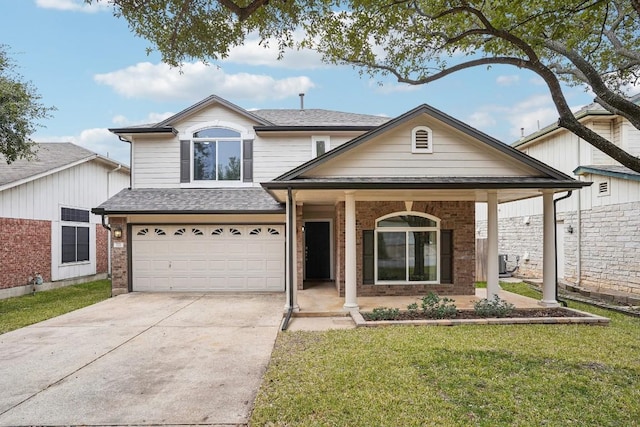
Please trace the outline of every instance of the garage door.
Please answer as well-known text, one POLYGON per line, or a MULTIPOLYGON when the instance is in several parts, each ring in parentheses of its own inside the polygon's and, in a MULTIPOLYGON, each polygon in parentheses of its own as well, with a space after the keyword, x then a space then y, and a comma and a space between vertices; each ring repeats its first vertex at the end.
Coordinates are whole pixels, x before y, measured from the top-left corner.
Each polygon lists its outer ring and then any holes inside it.
POLYGON ((284 226, 272 225, 150 225, 132 227, 132 274, 134 291, 284 291, 285 251, 284 226))

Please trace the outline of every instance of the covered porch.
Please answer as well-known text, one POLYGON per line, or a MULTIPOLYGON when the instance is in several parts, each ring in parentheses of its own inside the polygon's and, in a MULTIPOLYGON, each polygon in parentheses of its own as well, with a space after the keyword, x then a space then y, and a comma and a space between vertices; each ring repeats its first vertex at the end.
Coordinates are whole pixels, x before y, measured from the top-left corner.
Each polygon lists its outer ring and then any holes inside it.
MULTIPOLYGON (((295 317, 312 317, 345 316, 349 314, 344 309, 344 300, 337 292, 332 282, 316 282, 310 284, 306 289, 298 291, 299 310, 295 313, 295 317)), ((414 295, 410 296, 390 296, 358 297, 359 311, 369 312, 378 307, 397 308, 401 310, 406 310, 409 304, 416 302, 424 295, 414 295)), ((517 308, 536 308, 540 307, 538 300, 499 289, 497 294, 502 299, 512 304, 517 308)), ((453 299, 457 309, 473 309, 474 303, 486 297, 487 289, 478 288, 474 295, 446 295, 447 298, 453 299)))

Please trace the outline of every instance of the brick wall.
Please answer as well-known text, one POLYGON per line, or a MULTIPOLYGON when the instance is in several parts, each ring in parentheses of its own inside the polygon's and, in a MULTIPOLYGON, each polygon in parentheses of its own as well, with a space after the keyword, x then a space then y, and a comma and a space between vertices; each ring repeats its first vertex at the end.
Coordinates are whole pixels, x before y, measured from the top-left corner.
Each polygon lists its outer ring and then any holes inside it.
MULTIPOLYGON (((441 229, 453 229, 454 243, 453 284, 407 285, 363 285, 362 263, 363 259, 362 230, 373 230, 375 226, 375 220, 383 215, 406 210, 404 202, 356 202, 356 226, 357 296, 407 295, 425 295, 431 291, 444 295, 461 295, 474 294, 475 288, 475 204, 471 202, 414 202, 412 211, 426 213, 441 218, 441 229)), ((345 235, 344 228, 344 202, 336 205, 336 275, 341 296, 344 296, 344 257, 343 252, 345 235)))
POLYGON ((0 218, 0 289, 27 285, 28 278, 36 272, 41 274, 45 282, 51 281, 51 221, 0 218))
POLYGON ((112 295, 114 296, 128 292, 128 263, 127 226, 125 218, 110 218, 110 223, 112 231, 118 226, 122 228, 122 237, 119 239, 114 238, 112 233, 112 242, 111 246, 112 256, 112 295), (122 243, 122 247, 116 247, 113 245, 122 243))
MULTIPOLYGON (((599 291, 612 290, 640 295, 640 202, 604 206, 582 211, 581 220, 580 286, 599 291)), ((522 256, 525 251, 529 254, 529 261, 521 259, 517 275, 524 278, 542 277, 542 215, 530 216, 530 224, 526 225, 523 217, 503 218, 499 220, 499 253, 509 255, 508 269, 514 265, 515 255, 522 256)), ((577 284, 578 220, 575 212, 557 213, 557 220, 562 221, 565 229, 570 225, 573 229, 572 233, 564 232, 565 277, 562 281, 571 284, 577 284)), ((478 222, 480 233, 486 235, 486 221, 478 222)))
POLYGON ((108 230, 104 228, 101 224, 96 224, 96 240, 95 244, 96 260, 96 274, 108 273, 108 230))

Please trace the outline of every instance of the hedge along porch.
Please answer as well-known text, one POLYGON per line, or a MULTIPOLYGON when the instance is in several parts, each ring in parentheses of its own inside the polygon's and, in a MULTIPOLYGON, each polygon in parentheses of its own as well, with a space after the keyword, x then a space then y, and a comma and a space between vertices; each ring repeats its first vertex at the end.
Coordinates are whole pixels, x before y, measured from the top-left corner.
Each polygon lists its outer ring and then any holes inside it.
POLYGON ((306 240, 307 224, 324 216, 330 224, 331 273, 329 278, 335 281, 337 291, 345 298, 344 309, 358 309, 357 296, 396 295, 419 295, 434 291, 441 294, 472 294, 474 290, 475 264, 475 203, 486 203, 489 212, 488 297, 498 292, 497 213, 498 203, 542 196, 545 209, 545 233, 544 237, 545 273, 542 305, 555 306, 555 261, 553 195, 590 184, 577 181, 429 106, 423 105, 263 185, 277 200, 287 204, 288 220, 287 270, 288 308, 298 309, 296 292, 303 284, 309 247, 315 242, 306 240))

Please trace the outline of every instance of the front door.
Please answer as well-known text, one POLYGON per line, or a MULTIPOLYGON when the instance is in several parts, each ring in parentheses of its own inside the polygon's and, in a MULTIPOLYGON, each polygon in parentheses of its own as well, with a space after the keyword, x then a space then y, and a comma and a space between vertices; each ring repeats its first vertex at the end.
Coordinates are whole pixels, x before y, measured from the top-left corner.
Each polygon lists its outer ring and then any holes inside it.
POLYGON ((330 221, 311 221, 305 223, 305 280, 327 280, 331 278, 331 253, 330 230, 330 221))

